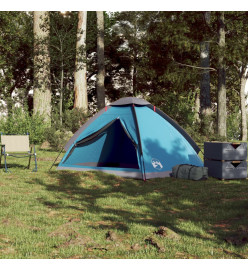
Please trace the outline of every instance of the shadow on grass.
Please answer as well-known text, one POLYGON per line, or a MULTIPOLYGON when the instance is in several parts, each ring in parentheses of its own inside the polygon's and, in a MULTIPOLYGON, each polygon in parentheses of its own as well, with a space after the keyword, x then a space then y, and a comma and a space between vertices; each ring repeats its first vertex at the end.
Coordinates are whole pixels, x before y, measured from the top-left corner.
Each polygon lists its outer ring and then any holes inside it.
MULTIPOLYGON (((48 174, 58 180, 58 184, 50 184, 36 177, 34 181, 38 184, 46 187, 48 191, 52 192, 62 199, 70 198, 74 202, 73 205, 65 205, 56 199, 56 203, 40 198, 39 201, 49 208, 58 209, 64 208, 79 211, 86 211, 97 216, 102 220, 88 225, 94 228, 109 229, 116 229, 125 232, 129 232, 129 224, 141 224, 147 226, 165 226, 182 235, 213 241, 216 241, 221 244, 226 239, 230 239, 240 226, 242 226, 248 229, 248 203, 247 199, 248 189, 247 185, 243 180, 225 183, 215 180, 197 182, 170 178, 158 179, 153 179, 146 182, 139 180, 125 179, 99 172, 83 172, 53 171, 48 174), (111 198, 116 200, 124 198, 128 198, 133 204, 132 211, 122 206, 111 205, 99 206, 98 199, 111 198), (184 221, 192 227, 198 227, 206 233, 197 233, 187 227, 183 229, 180 225, 184 221), (85 178, 92 178, 92 185, 88 184, 84 184, 85 178), (244 197, 239 197, 239 190, 243 190, 244 197), (146 210, 138 211, 145 206, 146 210), (100 186, 96 180, 101 182, 100 186)), ((238 242, 232 243, 241 246, 246 243, 238 242)))
MULTIPOLYGON (((15 168, 21 169, 25 169, 30 170, 32 168, 32 164, 30 165, 30 169, 28 169, 28 161, 26 165, 18 163, 13 163, 13 162, 11 163, 7 162, 7 165, 8 169, 17 169, 15 168)), ((6 164, 2 163, 0 169, 5 170, 5 165, 6 164)))
MULTIPOLYGON (((243 230, 248 230, 248 186, 246 180, 239 180, 226 182, 222 182, 217 180, 197 181, 182 180, 169 178, 157 179, 152 179, 146 182, 140 180, 126 179, 99 172, 49 171, 47 175, 53 183, 37 178, 33 180, 38 184, 43 186, 54 195, 55 202, 40 198, 39 201, 49 208, 58 209, 73 209, 76 211, 86 211, 97 216, 98 222, 90 222, 88 225, 94 228, 111 229, 117 229, 126 232, 130 230, 130 224, 141 224, 145 226, 152 226, 156 228, 160 226, 165 226, 182 235, 223 243, 224 239, 229 238, 243 226, 243 230), (73 201, 72 205, 64 204, 62 199, 69 199, 73 201), (104 204, 98 202, 103 198, 104 204)), ((179 163, 188 163, 187 157, 180 146, 180 142, 175 141, 170 152, 159 146, 157 142, 148 141, 146 146, 150 149, 151 153, 159 153, 161 160, 167 160, 170 165, 175 166, 171 163, 174 159, 179 163)), ((241 241, 239 245, 246 244, 241 241)))

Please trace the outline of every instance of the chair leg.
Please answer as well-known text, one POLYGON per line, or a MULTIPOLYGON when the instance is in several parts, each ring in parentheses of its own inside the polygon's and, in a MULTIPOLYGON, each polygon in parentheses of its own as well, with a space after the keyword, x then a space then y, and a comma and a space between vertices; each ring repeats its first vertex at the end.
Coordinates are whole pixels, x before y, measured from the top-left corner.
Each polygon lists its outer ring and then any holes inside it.
POLYGON ((35 169, 33 171, 37 172, 37 161, 36 154, 35 147, 34 145, 34 150, 35 164, 35 169))
POLYGON ((11 172, 8 170, 7 163, 7 156, 5 153, 4 155, 5 169, 6 174, 7 172, 11 172))
POLYGON ((30 169, 30 165, 32 153, 32 146, 30 149, 30 154, 29 158, 28 167, 26 168, 30 169))
POLYGON ((1 144, 0 151, 0 169, 2 165, 2 157, 4 154, 5 146, 2 146, 1 144))
POLYGON ((1 149, 1 159, 3 154, 4 157, 5 169, 6 174, 7 172, 11 172, 8 170, 7 163, 7 155, 8 155, 5 150, 5 146, 2 146, 1 149))

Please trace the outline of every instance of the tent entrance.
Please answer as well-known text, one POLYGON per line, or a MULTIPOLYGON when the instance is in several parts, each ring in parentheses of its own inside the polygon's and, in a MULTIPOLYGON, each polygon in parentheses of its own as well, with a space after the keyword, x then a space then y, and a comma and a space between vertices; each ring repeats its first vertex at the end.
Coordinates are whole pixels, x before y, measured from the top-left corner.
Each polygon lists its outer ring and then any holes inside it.
POLYGON ((123 125, 119 119, 115 119, 100 130, 80 141, 76 145, 76 152, 81 153, 77 161, 84 159, 83 155, 87 154, 87 162, 78 162, 74 165, 84 166, 103 167, 129 168, 133 168, 137 169, 139 168, 137 156, 137 152, 136 145, 123 125))

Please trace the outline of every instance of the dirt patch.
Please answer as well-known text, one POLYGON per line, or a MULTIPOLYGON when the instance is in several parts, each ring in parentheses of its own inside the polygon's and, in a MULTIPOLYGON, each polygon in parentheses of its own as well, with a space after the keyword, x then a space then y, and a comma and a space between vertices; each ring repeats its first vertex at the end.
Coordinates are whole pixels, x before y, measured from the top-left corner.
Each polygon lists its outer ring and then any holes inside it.
POLYGON ((3 224, 5 226, 14 226, 23 227, 27 227, 27 225, 26 225, 18 219, 16 218, 6 218, 1 220, 1 224, 3 224))
POLYGON ((223 251, 224 253, 229 255, 234 256, 241 259, 247 259, 248 257, 248 256, 245 256, 241 254, 236 253, 226 249, 223 249, 223 251))
MULTIPOLYGON (((242 219, 246 218, 246 216, 241 216, 237 215, 239 216, 234 217, 224 220, 222 220, 212 226, 213 229, 221 229, 223 231, 227 232, 231 231, 231 227, 235 224, 237 224, 242 219)), ((244 227, 245 227, 244 225, 242 230, 242 224, 239 228, 239 231, 244 231, 244 227)), ((246 225, 246 231, 248 234, 248 228, 246 225)))
POLYGON ((37 161, 51 161, 51 162, 55 160, 55 158, 53 157, 37 157, 37 161))
POLYGON ((191 255, 187 253, 181 252, 176 252, 175 257, 175 259, 199 259, 199 257, 191 255))
POLYGON ((131 249, 135 251, 139 251, 141 248, 141 246, 137 243, 136 243, 132 245, 131 248, 131 249))
MULTIPOLYGON (((223 229, 224 232, 228 231, 227 232, 226 236, 222 239, 231 245, 240 246, 244 245, 248 243, 248 225, 241 225, 237 228, 239 229, 232 230, 228 229, 230 230, 223 229)), ((230 228, 230 225, 229 226, 230 228)))
POLYGON ((113 230, 113 229, 127 232, 128 230, 128 229, 127 225, 123 222, 116 222, 109 220, 100 220, 102 221, 93 222, 89 221, 87 222, 92 228, 97 229, 109 230, 113 230))
POLYGON ((170 213, 171 214, 176 214, 180 213, 180 210, 167 210, 166 212, 170 213))
POLYGON ((108 251, 108 249, 104 247, 97 246, 95 247, 91 247, 87 248, 87 251, 91 251, 90 252, 95 250, 104 251, 108 251))
POLYGON ((75 235, 77 236, 73 236, 76 238, 72 238, 58 246, 56 247, 59 248, 64 248, 70 246, 85 246, 89 243, 92 243, 92 239, 88 236, 84 236, 79 234, 75 235))
POLYGON ((49 211, 50 212, 46 215, 49 217, 52 217, 57 215, 60 213, 58 211, 54 211, 53 210, 49 211))
POLYGON ((214 225, 213 224, 213 228, 221 228, 226 230, 230 230, 229 229, 231 225, 227 223, 219 223, 214 225))
POLYGON ((232 198, 226 199, 227 198, 220 199, 224 202, 231 202, 240 201, 244 201, 248 199, 245 197, 239 197, 237 198, 232 198))
POLYGON ((0 241, 6 243, 11 243, 12 242, 10 238, 9 238, 5 235, 1 234, 0 237, 0 241))
POLYGON ((1 249, 1 253, 6 255, 10 254, 14 254, 15 253, 15 249, 12 247, 6 247, 8 248, 1 249))
POLYGON ((75 228, 75 219, 70 219, 72 220, 60 226, 54 231, 48 234, 48 236, 53 237, 59 237, 64 238, 69 240, 78 236, 79 234, 77 230, 75 228))
POLYGON ((90 246, 95 245, 95 243, 92 239, 91 237, 83 235, 79 233, 76 227, 78 222, 80 222, 80 218, 70 218, 68 222, 60 226, 54 231, 48 234, 48 236, 53 237, 58 237, 66 240, 61 244, 57 246, 54 247, 57 248, 64 248, 74 246, 80 246, 84 248, 90 246))
POLYGON ((169 238, 167 239, 177 240, 177 241, 181 239, 181 236, 172 230, 164 226, 160 226, 157 232, 156 230, 154 233, 159 236, 169 238))
POLYGON ((225 241, 230 244, 237 246, 241 246, 246 244, 247 242, 248 244, 248 234, 244 234, 240 233, 239 234, 235 234, 224 238, 225 241))
POLYGON ((108 231, 106 234, 106 240, 115 241, 119 240, 118 239, 118 237, 116 233, 112 231, 108 231))
POLYGON ((145 243, 149 244, 153 246, 160 252, 165 252, 165 249, 158 239, 155 239, 157 238, 150 236, 152 237, 149 237, 145 239, 145 243))

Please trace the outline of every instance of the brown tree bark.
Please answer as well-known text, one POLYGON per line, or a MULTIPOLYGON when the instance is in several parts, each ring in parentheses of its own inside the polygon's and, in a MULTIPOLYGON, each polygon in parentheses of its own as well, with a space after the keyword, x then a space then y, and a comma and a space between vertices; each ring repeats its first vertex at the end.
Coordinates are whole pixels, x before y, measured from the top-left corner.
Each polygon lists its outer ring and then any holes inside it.
POLYGON ((34 11, 34 23, 33 27, 34 35, 34 88, 33 103, 34 113, 36 113, 44 116, 46 122, 51 122, 51 89, 50 66, 49 43, 49 35, 50 31, 49 24, 49 12, 45 11, 34 11))
POLYGON ((87 90, 86 69, 86 49, 85 51, 86 43, 86 37, 87 15, 87 11, 79 11, 78 14, 78 31, 77 35, 76 52, 76 58, 74 78, 74 108, 76 108, 83 109, 86 113, 88 110, 88 101, 87 90))
POLYGON ((103 108, 104 108, 105 104, 105 85, 104 87, 105 73, 104 54, 104 16, 103 11, 96 11, 97 17, 97 62, 98 66, 97 83, 97 105, 99 110, 103 108))
POLYGON ((219 135, 226 138, 226 95, 225 74, 225 31, 224 16, 224 12, 222 11, 223 12, 218 12, 218 43, 219 47, 218 66, 218 97, 217 114, 218 118, 217 127, 218 136, 219 135))

